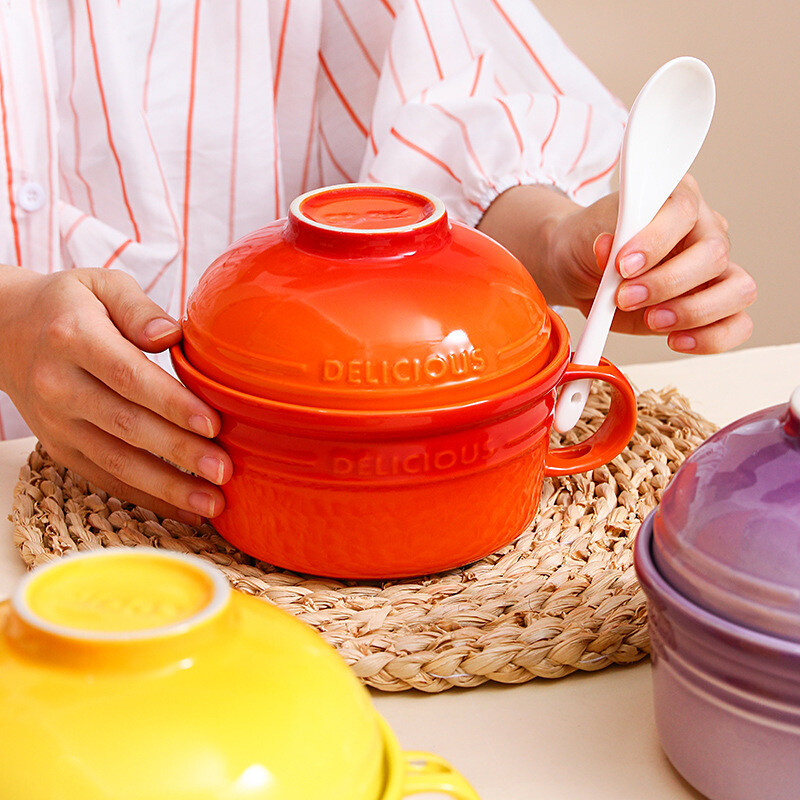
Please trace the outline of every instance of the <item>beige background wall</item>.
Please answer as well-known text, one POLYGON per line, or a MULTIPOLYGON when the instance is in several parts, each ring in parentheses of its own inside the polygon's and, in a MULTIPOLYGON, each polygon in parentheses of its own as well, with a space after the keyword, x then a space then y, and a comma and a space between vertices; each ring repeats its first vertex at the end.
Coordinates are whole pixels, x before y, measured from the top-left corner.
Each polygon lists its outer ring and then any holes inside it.
MULTIPOLYGON (((648 77, 663 63, 682 54, 702 58, 714 73, 717 86, 717 108, 709 136, 692 170, 711 205, 729 218, 733 260, 748 268, 759 285, 759 299, 751 309, 756 329, 745 347, 800 341, 800 45, 800 0, 600 0, 533 0, 569 45, 613 92, 629 106, 648 77)), ((660 338, 615 336, 607 351, 618 364, 676 358, 660 338)), ((581 330, 582 316, 569 314, 568 321, 575 334, 581 330)))

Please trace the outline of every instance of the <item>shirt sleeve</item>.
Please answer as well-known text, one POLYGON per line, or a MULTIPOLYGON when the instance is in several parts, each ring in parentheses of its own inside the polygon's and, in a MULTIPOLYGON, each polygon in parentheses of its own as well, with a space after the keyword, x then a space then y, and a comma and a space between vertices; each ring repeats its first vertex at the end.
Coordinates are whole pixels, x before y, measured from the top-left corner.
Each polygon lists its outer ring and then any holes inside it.
POLYGON ((51 38, 47 17, 39 3, 7 3, 0 5, 0 263, 22 266, 42 272, 53 271, 60 259, 56 203, 58 198, 58 150, 54 95, 56 83, 51 38))
POLYGON ((624 107, 568 48, 529 0, 410 0, 397 9, 373 108, 370 132, 372 146, 366 149, 360 179, 423 188, 443 198, 452 216, 474 226, 497 195, 516 184, 544 184, 553 186, 584 206, 609 192, 610 180, 616 166, 627 113, 624 107))

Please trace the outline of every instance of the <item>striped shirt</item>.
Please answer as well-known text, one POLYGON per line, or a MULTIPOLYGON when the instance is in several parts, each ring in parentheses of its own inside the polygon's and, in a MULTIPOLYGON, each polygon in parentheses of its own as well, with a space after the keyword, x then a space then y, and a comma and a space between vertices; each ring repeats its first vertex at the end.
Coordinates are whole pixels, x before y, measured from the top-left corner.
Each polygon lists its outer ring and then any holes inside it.
MULTIPOLYGON (((0 261, 45 273, 77 267, 112 267, 132 274, 153 300, 175 317, 181 317, 187 296, 207 265, 234 239, 283 215, 294 196, 318 186, 360 180, 414 186, 441 196, 453 217, 474 225, 497 194, 517 184, 542 183, 555 186, 583 205, 608 192, 626 116, 624 108, 572 53, 528 0, 0 0, 0 261)), ((0 438, 26 434, 26 428, 6 396, 0 393, 0 438)))

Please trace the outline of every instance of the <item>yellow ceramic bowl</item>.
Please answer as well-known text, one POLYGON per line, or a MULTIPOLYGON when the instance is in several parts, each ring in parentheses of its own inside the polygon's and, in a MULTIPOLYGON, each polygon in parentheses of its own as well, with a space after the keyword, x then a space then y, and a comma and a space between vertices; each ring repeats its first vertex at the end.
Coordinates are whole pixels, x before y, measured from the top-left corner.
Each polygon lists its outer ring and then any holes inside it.
POLYGON ((464 779, 434 755, 401 752, 392 733, 374 710, 368 693, 335 651, 310 627, 262 601, 231 590, 222 574, 199 559, 144 548, 98 551, 67 557, 33 571, 20 585, 11 600, 0 605, 0 796, 5 800, 341 800, 395 800, 415 792, 443 792, 461 800, 478 800, 464 779))

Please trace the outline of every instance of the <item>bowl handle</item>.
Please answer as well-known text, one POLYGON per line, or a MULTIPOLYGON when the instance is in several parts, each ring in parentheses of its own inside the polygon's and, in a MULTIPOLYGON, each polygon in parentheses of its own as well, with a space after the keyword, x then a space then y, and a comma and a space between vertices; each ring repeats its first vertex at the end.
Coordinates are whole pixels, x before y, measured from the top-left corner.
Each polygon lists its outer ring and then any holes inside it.
POLYGON ((545 458, 545 476, 559 476, 580 473, 600 466, 607 463, 620 454, 630 441, 636 427, 637 415, 637 404, 635 392, 626 378, 615 366, 605 359, 601 359, 600 366, 588 366, 569 364, 560 382, 562 392, 569 391, 568 382, 580 379, 599 379, 609 384, 612 388, 610 408, 600 428, 592 435, 579 443, 549 450, 545 458))
POLYGON ((416 751, 407 751, 402 754, 405 762, 405 772, 403 784, 402 797, 408 797, 415 794, 436 792, 448 795, 459 800, 481 800, 463 776, 459 773, 444 759, 434 754, 416 751))

